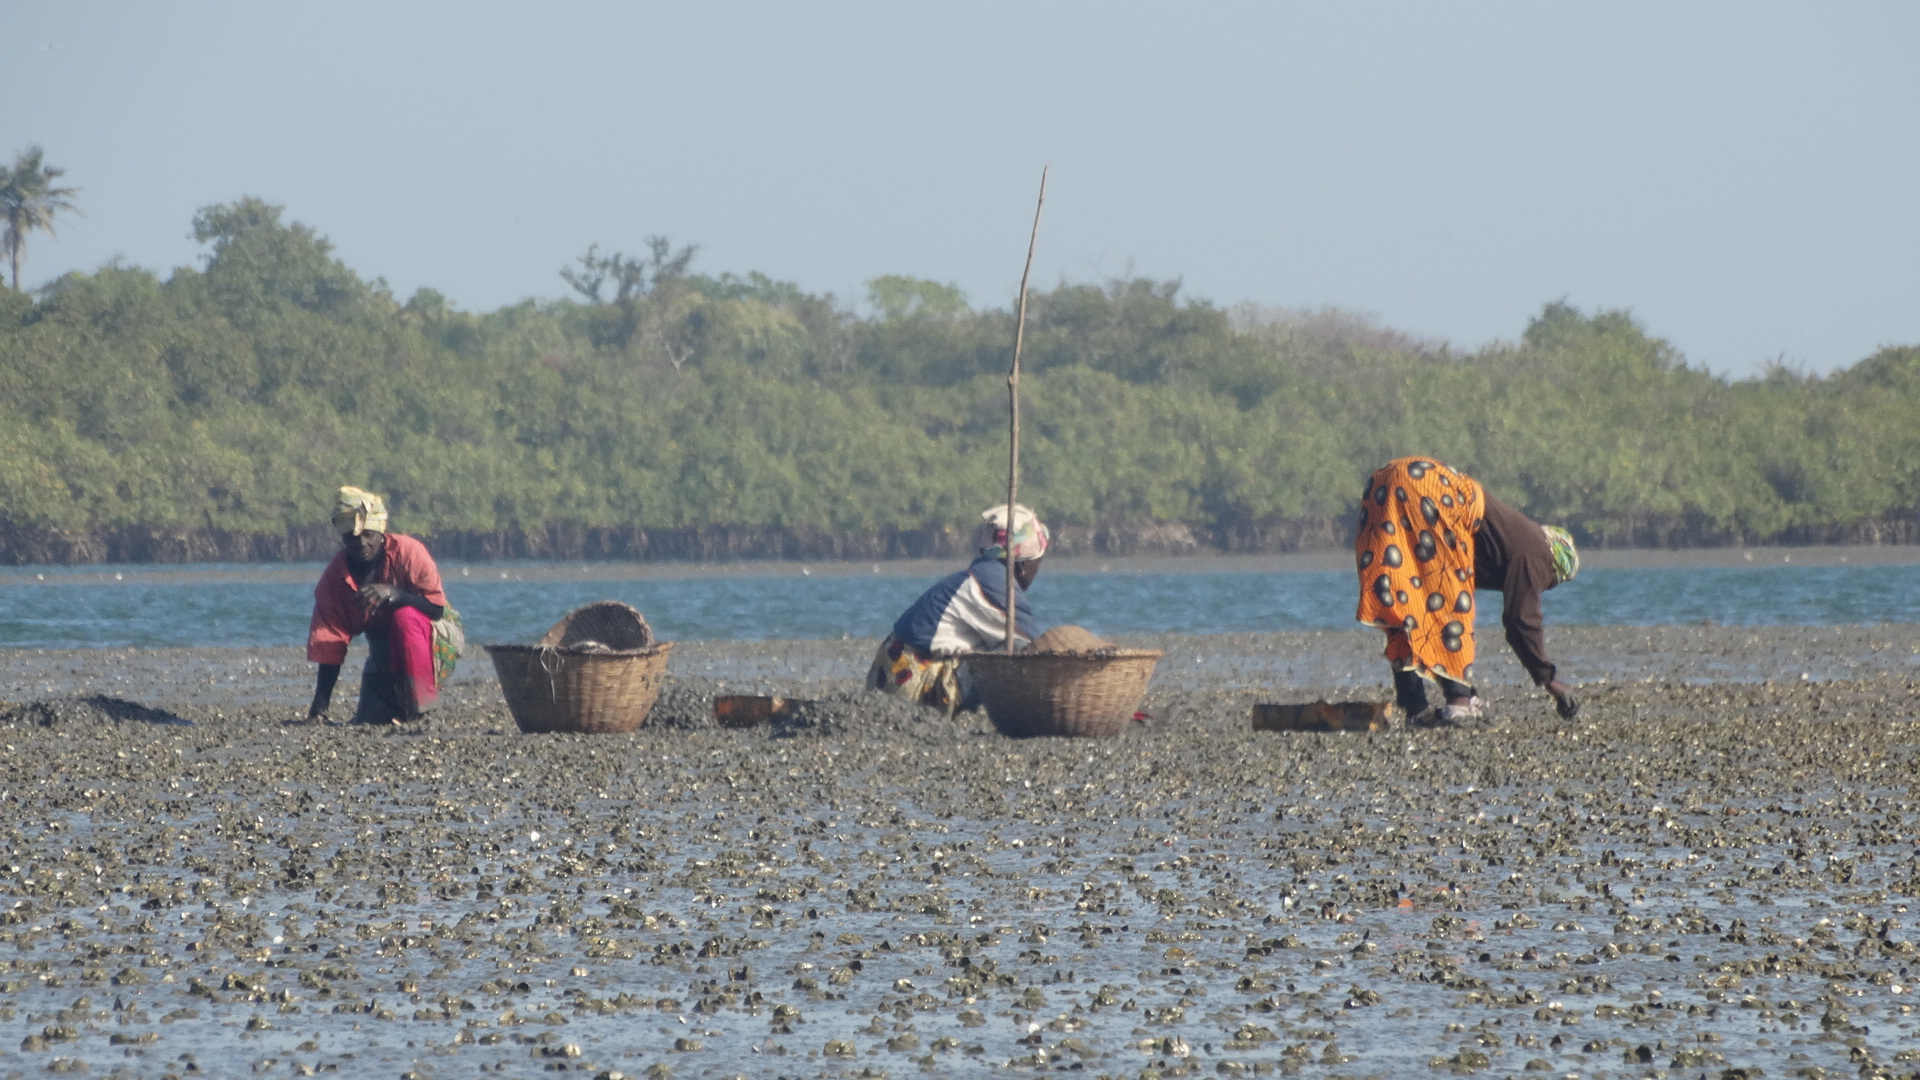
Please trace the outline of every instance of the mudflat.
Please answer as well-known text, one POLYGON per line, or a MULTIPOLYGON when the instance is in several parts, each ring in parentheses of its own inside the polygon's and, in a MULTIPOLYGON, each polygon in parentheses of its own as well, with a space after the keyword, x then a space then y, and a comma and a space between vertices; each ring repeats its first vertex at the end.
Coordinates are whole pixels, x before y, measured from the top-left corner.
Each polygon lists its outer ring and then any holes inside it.
MULTIPOLYGON (((632 736, 521 736, 481 655, 469 656, 434 717, 406 728, 293 727, 312 674, 295 649, 0 652, 0 1039, 0 1074, 275 1075, 900 1076, 1071 1071, 1091 1076, 1525 1074, 1590 1077, 1915 1075, 1913 898, 1920 885, 1915 719, 1920 713, 1920 626, 1552 628, 1548 644, 1582 692, 1582 715, 1562 722, 1490 639, 1480 677, 1491 715, 1471 728, 1365 734, 1251 732, 1252 703, 1385 695, 1378 634, 1359 632, 1119 638, 1167 650, 1138 723, 1119 739, 1008 741, 973 713, 950 720, 859 689, 874 642, 681 643, 653 718, 632 736), (713 694, 762 691, 814 702, 779 726, 731 732, 711 722, 713 694)), ((355 662, 333 712, 350 715, 355 662)))

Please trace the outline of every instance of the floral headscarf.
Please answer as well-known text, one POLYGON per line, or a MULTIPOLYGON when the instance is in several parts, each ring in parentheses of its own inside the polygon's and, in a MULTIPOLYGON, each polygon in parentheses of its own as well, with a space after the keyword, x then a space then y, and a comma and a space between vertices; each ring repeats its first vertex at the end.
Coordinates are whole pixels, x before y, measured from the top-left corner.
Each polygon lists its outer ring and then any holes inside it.
POLYGON ((1572 537, 1566 530, 1559 526, 1541 526, 1550 544, 1555 571, 1556 584, 1571 581, 1577 574, 1580 563, 1579 556, 1572 537))
POLYGON ((1001 560, 1011 551, 1015 563, 1041 559, 1050 545, 1050 531, 1027 506, 1015 503, 1013 517, 1014 522, 1010 542, 1007 527, 1007 513, 1005 503, 982 512, 981 517, 987 524, 982 527, 982 556, 1001 560))

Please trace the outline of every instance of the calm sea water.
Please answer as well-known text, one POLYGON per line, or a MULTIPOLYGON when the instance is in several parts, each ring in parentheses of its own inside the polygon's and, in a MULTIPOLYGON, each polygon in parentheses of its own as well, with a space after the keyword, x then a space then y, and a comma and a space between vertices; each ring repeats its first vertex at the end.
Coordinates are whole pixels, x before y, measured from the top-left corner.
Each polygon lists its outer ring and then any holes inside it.
MULTIPOLYGON (((449 566, 448 591, 474 643, 532 642, 562 614, 583 603, 612 598, 640 608, 663 640, 876 638, 935 578, 886 574, 808 577, 728 574, 613 580, 521 580, 496 567, 449 566)), ((50 648, 190 646, 264 647, 303 644, 311 605, 311 581, 244 579, 259 568, 228 568, 235 577, 222 581, 220 567, 198 567, 191 581, 147 567, 87 567, 84 572, 0 571, 0 648, 50 648)), ((1659 569, 1591 569, 1544 600, 1550 623, 1599 625, 1837 625, 1920 622, 1920 565, 1659 569)), ((1075 623, 1104 634, 1164 632, 1195 633, 1352 629, 1356 586, 1350 571, 1268 572, 1058 573, 1040 577, 1032 598, 1042 624, 1075 623)), ((1492 614, 1500 600, 1492 594, 1483 600, 1492 614)))

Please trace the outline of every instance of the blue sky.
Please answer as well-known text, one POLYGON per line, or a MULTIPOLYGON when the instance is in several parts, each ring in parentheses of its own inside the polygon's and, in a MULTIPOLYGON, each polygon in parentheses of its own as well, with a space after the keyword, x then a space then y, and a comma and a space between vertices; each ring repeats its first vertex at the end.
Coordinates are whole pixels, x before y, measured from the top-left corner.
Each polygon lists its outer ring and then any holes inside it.
POLYGON ((38 143, 82 190, 83 212, 29 247, 30 284, 117 257, 162 271, 197 259, 188 224, 198 206, 258 194, 329 236, 348 265, 405 295, 431 285, 471 311, 566 292, 556 272, 590 243, 636 251, 655 232, 700 245, 699 270, 760 271, 857 302, 869 278, 896 272, 958 283, 977 306, 1008 303, 1016 287, 1040 167, 1054 170, 1035 279, 1183 278, 1189 295, 1284 308, 1339 306, 1462 348, 1516 336, 1546 301, 1628 309, 1700 367, 1747 375, 1775 358, 1819 372, 1853 363, 1883 344, 1920 342, 1920 65, 1920 6, 1908 4, 837 4, 136 4, 79 2, 18 9, 0 40, 0 154, 38 143))

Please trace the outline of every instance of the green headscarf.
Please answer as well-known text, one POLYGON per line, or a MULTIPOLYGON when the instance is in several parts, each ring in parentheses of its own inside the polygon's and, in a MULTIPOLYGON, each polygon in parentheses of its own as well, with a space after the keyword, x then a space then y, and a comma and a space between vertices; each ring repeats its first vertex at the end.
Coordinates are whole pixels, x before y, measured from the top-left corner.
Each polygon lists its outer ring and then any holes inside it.
POLYGON ((1580 563, 1578 552, 1573 539, 1566 530, 1557 526, 1543 525, 1543 530, 1549 542, 1556 575, 1556 584, 1571 581, 1577 575, 1580 563))

